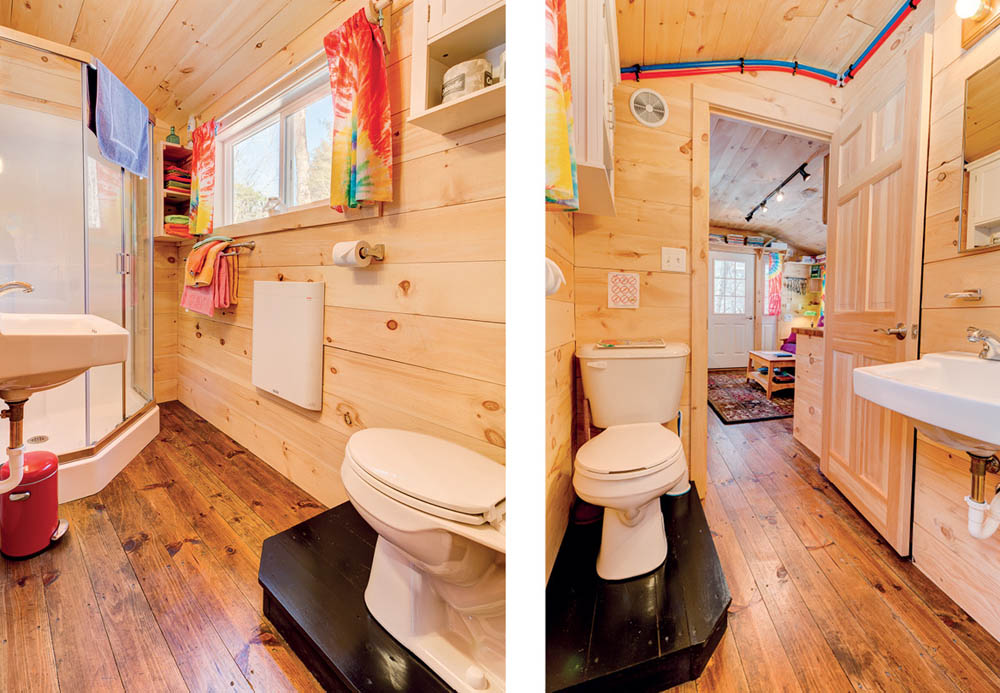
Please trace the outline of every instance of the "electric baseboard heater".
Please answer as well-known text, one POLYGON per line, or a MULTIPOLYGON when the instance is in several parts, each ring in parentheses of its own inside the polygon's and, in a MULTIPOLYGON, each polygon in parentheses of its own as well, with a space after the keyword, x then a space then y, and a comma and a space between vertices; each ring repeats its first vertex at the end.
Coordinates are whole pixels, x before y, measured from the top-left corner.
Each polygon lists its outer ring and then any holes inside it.
POLYGON ((325 282, 255 281, 253 295, 252 358, 252 382, 254 386, 304 408, 318 411, 322 409, 323 358, 323 331, 325 282))

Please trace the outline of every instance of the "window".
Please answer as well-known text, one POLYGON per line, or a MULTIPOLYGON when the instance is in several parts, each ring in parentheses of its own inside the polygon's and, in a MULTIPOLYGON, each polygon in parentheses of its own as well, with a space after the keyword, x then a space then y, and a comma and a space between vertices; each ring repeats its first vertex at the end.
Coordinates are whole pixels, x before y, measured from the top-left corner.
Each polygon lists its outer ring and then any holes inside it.
POLYGON ((274 211, 287 211, 319 204, 329 199, 332 143, 333 109, 326 66, 310 73, 296 84, 280 92, 229 125, 224 118, 218 145, 221 191, 222 224, 238 223, 266 217, 274 211))
POLYGON ((739 261, 715 259, 714 264, 714 313, 719 314, 746 314, 746 263, 739 261))

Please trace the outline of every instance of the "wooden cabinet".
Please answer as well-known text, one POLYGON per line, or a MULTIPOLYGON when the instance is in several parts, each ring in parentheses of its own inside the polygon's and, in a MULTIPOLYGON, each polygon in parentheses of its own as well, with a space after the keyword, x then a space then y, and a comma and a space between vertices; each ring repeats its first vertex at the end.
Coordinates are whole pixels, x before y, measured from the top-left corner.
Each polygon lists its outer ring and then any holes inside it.
POLYGON ((995 236, 1000 229, 1000 195, 995 194, 1000 184, 1000 151, 966 165, 969 177, 968 186, 968 224, 966 238, 968 248, 993 245, 995 236))
POLYGON ((409 121, 418 126, 440 133, 446 133, 505 115, 505 81, 500 80, 500 55, 504 51, 506 20, 504 0, 415 0, 412 41, 411 84, 409 121), (445 72, 462 62, 483 57, 492 64, 491 84, 442 104, 442 90, 445 72))
POLYGON ((427 21, 427 37, 432 40, 447 30, 461 25, 474 17, 499 4, 496 0, 427 0, 425 14, 427 21))
POLYGON ((615 123, 614 90, 620 81, 615 3, 610 0, 577 0, 567 3, 567 17, 570 53, 575 148, 581 213, 601 215, 614 215, 614 131, 615 123))
POLYGON ((796 350, 796 373, 793 430, 794 437, 818 456, 821 454, 822 438, 822 417, 824 362, 824 341, 823 337, 799 333, 797 337, 796 350))

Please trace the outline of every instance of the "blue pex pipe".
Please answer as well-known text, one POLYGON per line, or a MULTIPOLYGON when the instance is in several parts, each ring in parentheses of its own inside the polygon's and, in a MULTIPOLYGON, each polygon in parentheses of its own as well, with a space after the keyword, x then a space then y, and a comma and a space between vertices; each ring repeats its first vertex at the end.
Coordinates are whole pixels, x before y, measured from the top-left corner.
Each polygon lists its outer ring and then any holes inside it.
POLYGON ((861 63, 867 56, 880 42, 903 13, 907 11, 911 6, 909 0, 906 1, 898 10, 856 59, 851 64, 844 74, 850 76, 848 73, 852 70, 854 65, 861 63))
POLYGON ((644 65, 636 65, 620 68, 622 75, 635 75, 637 82, 645 71, 651 72, 681 70, 695 70, 705 68, 727 68, 738 67, 752 70, 755 67, 773 67, 791 70, 793 74, 802 71, 837 81, 842 87, 846 80, 854 79, 853 71, 866 60, 892 30, 902 16, 915 8, 920 1, 906 0, 874 38, 849 66, 847 70, 839 74, 832 71, 790 61, 762 59, 735 59, 704 61, 693 61, 644 65))
MULTIPOLYGON (((641 66, 640 71, 646 71, 705 68, 710 67, 740 67, 751 68, 757 66, 770 66, 787 68, 798 71, 807 71, 834 79, 838 79, 839 75, 834 72, 791 61, 785 61, 762 59, 748 59, 743 61, 734 60, 698 61, 647 65, 641 66)), ((622 73, 635 73, 635 67, 621 68, 622 73)))

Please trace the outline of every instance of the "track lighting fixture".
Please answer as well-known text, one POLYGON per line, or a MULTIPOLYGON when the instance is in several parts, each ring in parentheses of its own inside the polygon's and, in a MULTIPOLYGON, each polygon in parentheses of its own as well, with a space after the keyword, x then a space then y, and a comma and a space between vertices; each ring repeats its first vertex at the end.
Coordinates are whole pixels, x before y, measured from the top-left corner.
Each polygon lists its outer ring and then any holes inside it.
POLYGON ((783 189, 797 174, 801 176, 804 182, 810 180, 811 174, 805 169, 809 162, 807 161, 802 164, 793 172, 788 176, 774 189, 764 197, 762 201, 751 210, 744 218, 748 223, 752 221, 755 213, 759 210, 763 213, 768 212, 767 202, 773 197, 776 202, 781 202, 785 199, 783 189))

